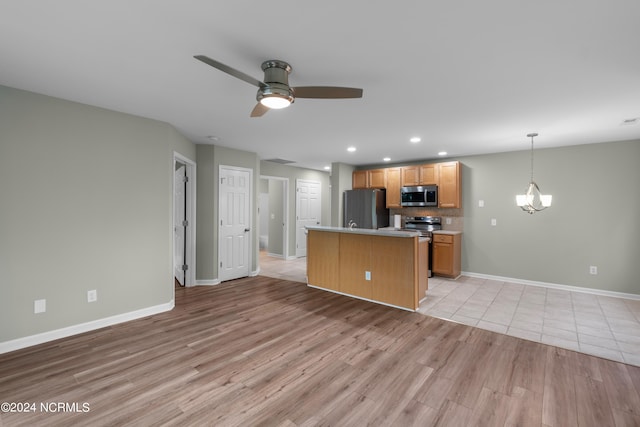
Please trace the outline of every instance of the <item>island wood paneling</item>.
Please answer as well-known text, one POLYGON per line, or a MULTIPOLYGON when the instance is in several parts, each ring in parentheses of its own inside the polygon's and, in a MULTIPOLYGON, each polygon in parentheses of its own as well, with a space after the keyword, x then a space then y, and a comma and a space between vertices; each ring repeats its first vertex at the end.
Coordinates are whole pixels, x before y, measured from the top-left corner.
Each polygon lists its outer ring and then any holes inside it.
POLYGON ((417 269, 417 239, 413 238, 373 236, 371 240, 372 250, 371 248, 373 270, 372 281, 372 299, 401 307, 417 308, 416 297, 417 269))
POLYGON ((335 251, 335 240, 325 240, 316 238, 314 244, 310 246, 307 254, 309 285, 411 310, 417 310, 421 293, 424 297, 427 285, 426 269, 421 273, 419 263, 427 264, 426 250, 422 251, 424 258, 420 257, 418 237, 410 235, 400 236, 383 233, 365 233, 342 229, 312 229, 307 230, 313 235, 324 234, 339 236, 339 245, 337 261, 335 251), (323 280, 334 277, 336 265, 338 273, 337 285, 330 283, 321 284, 323 280), (320 272, 324 267, 332 272, 325 275, 320 272), (367 281, 367 271, 371 276, 367 281))
MULTIPOLYGON (((354 295, 369 299, 372 299, 372 280, 365 280, 365 272, 372 270, 371 246, 372 236, 357 234, 326 232, 330 234, 338 234, 340 243, 340 259, 339 266, 340 276, 339 291, 343 293, 354 295)), ((314 257, 316 254, 308 254, 308 258, 314 257)))
POLYGON ((309 230, 307 237, 307 253, 315 254, 307 259, 307 279, 309 284, 328 289, 339 291, 339 277, 340 273, 339 266, 339 248, 340 246, 338 233, 327 233, 309 230))

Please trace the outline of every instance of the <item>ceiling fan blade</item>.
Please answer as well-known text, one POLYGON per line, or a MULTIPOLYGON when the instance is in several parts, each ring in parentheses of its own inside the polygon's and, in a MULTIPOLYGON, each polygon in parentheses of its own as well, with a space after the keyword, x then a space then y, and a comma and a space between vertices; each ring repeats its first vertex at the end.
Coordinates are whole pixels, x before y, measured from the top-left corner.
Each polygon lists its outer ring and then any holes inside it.
POLYGON ((199 60, 230 75, 235 77, 248 83, 258 87, 266 87, 265 83, 262 82, 240 71, 226 65, 220 62, 203 55, 197 55, 193 57, 199 60))
POLYGON ((260 117, 270 110, 269 108, 258 102, 252 111, 250 115, 252 117, 260 117))
POLYGON ((295 97, 300 98, 321 98, 326 99, 349 98, 361 98, 363 94, 363 90, 358 88, 323 86, 306 86, 302 87, 298 87, 292 88, 294 92, 295 97))

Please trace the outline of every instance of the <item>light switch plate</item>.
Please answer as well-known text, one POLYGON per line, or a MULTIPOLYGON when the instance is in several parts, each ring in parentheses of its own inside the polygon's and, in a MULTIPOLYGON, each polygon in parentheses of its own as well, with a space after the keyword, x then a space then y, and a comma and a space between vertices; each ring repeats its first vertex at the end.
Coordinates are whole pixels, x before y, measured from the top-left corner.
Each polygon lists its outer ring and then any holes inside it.
POLYGON ((365 271, 365 280, 370 281, 371 279, 371 272, 369 271, 365 271))
POLYGON ((491 220, 491 224, 492 226, 496 226, 497 224, 497 219, 493 218, 491 220))
POLYGON ((485 200, 479 200, 478 202, 478 206, 482 208, 483 207, 484 207, 485 202, 483 201, 485 200))

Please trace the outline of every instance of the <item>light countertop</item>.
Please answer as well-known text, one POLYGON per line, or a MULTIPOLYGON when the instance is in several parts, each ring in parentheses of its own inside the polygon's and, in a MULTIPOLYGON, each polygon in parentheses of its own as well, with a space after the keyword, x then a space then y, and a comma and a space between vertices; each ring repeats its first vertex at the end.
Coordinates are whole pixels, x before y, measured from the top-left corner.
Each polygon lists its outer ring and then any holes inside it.
POLYGON ((436 234, 453 235, 458 235, 463 233, 460 231, 439 230, 436 230, 432 232, 434 233, 432 234, 436 234))
POLYGON ((373 229, 351 228, 342 227, 320 226, 307 226, 306 229, 311 230, 346 233, 371 235, 395 237, 408 237, 412 238, 421 236, 419 232, 415 231, 398 230, 391 227, 378 229, 377 230, 373 229))

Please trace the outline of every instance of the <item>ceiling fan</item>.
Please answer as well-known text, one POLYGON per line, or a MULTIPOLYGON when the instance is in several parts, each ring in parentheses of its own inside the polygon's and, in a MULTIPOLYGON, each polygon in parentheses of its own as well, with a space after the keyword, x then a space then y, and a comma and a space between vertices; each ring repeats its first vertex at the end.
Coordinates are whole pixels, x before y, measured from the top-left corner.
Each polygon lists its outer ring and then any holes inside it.
POLYGON ((290 87, 288 83, 288 76, 292 69, 288 63, 280 60, 269 60, 262 63, 262 69, 264 73, 264 83, 242 72, 203 55, 197 55, 193 57, 236 78, 258 87, 257 99, 258 103, 251 112, 250 117, 260 117, 271 109, 285 108, 295 101, 295 98, 337 99, 344 98, 362 98, 363 89, 356 88, 327 86, 312 86, 290 87))

